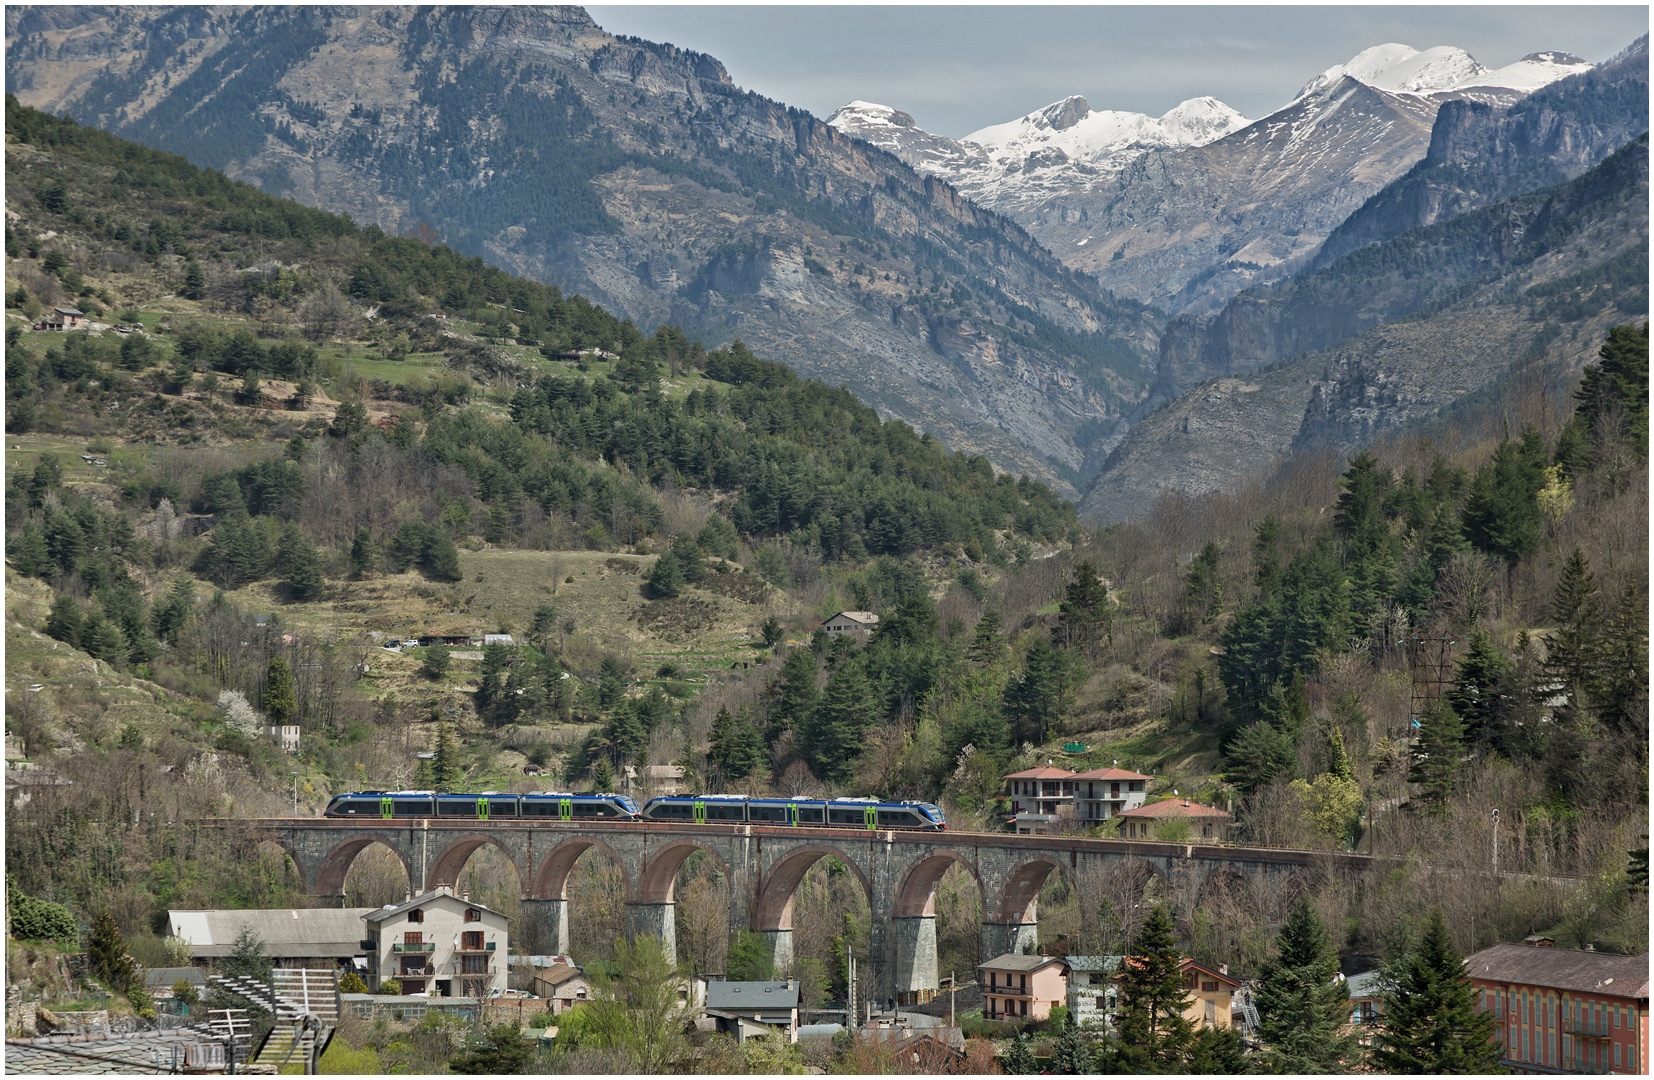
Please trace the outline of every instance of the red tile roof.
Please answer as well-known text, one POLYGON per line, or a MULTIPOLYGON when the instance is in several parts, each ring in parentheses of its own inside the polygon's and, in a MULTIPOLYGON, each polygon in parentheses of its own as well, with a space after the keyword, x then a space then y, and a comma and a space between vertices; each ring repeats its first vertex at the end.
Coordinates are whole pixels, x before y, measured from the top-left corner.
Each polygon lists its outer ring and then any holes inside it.
POLYGON ((1105 767, 1075 774, 1075 779, 1101 780, 1152 780, 1152 776, 1141 774, 1115 767, 1105 767))
POLYGON ((1638 999, 1649 997, 1649 953, 1632 956, 1504 943, 1478 951, 1465 959, 1466 974, 1472 979, 1523 984, 1577 992, 1638 999))
POLYGON ((1227 819, 1231 816, 1224 811, 1193 802, 1187 799, 1174 797, 1147 803, 1142 806, 1122 812, 1115 816, 1151 819, 1176 818, 1220 818, 1227 819))
POLYGON ((1004 775, 1002 779, 1073 779, 1076 774, 1061 768, 1048 765, 1004 775))

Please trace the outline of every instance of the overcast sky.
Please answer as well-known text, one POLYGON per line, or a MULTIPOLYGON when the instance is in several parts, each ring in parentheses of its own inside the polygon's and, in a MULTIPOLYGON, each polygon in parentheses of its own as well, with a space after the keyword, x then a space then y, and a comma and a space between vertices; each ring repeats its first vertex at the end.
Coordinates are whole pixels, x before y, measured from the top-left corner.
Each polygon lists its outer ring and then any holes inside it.
POLYGON ((925 130, 957 138, 990 124, 1007 121, 1073 94, 1084 95, 1094 109, 1131 110, 1158 116, 1185 99, 1211 94, 1255 120, 1287 103, 1306 80, 1372 46, 1394 41, 1418 48, 1457 45, 1492 69, 1537 51, 1561 50, 1598 63, 1649 30, 1649 7, 1637 6, 1459 6, 1451 7, 1319 6, 1276 7, 728 6, 595 6, 587 9, 606 31, 668 42, 721 59, 736 84, 825 118, 848 100, 867 100, 907 110, 925 130))

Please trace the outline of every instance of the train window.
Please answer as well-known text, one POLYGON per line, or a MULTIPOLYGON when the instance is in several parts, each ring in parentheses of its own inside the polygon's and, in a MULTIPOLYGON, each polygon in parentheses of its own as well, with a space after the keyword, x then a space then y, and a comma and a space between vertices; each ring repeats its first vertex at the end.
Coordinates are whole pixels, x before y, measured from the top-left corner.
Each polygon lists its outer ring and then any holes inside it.
POLYGON ((858 826, 864 826, 866 820, 864 811, 859 807, 853 808, 828 808, 828 819, 830 824, 842 824, 858 826))
POLYGON ((707 821, 720 820, 729 820, 742 821, 746 819, 744 803, 715 803, 709 802, 706 806, 706 817, 707 821))
POLYGON ((664 804, 653 807, 650 811, 650 816, 657 818, 674 818, 688 820, 693 817, 693 810, 690 805, 682 804, 664 804))
POLYGON ((477 806, 477 801, 473 799, 438 799, 438 811, 439 816, 457 816, 472 817, 476 816, 477 806))
POLYGON ((617 810, 611 805, 606 803, 592 804, 591 809, 594 815, 602 817, 612 817, 617 816, 617 810))
POLYGON ((594 816, 597 811, 597 807, 589 803, 575 802, 572 808, 574 816, 594 816))
POLYGON ((749 820, 756 822, 787 822, 789 818, 786 806, 770 806, 748 805, 749 820))
POLYGON ((896 827, 911 827, 922 824, 911 811, 885 811, 881 810, 878 814, 878 824, 896 827))
POLYGON ((559 816, 557 802, 550 800, 538 800, 531 802, 527 801, 523 802, 523 816, 531 816, 554 817, 559 816))
POLYGON ((392 813, 396 816, 430 816, 432 812, 432 802, 428 799, 421 800, 395 800, 392 804, 392 813))
POLYGON ((800 806, 798 812, 798 817, 800 824, 821 824, 823 820, 823 809, 818 806, 814 807, 800 806))
POLYGON ((508 817, 517 816, 517 805, 515 799, 489 799, 488 804, 488 810, 490 817, 508 817))
POLYGON ((363 815, 380 816, 380 806, 378 800, 359 800, 345 800, 338 805, 336 812, 348 815, 363 815))

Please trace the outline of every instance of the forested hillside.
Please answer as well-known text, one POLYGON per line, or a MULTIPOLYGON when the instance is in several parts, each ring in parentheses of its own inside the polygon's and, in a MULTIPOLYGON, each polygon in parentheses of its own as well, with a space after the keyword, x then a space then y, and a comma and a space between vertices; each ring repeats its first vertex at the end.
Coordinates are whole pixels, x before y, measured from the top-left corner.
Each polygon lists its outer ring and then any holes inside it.
MULTIPOLYGON (((1544 930, 1569 945, 1635 952, 1647 942, 1647 883, 1630 872, 1647 826, 1647 328, 1640 321, 1608 331, 1582 383, 1562 366, 1528 365, 1444 417, 1380 437, 1361 455, 1304 451, 1238 494, 1164 498, 1142 523, 1089 531, 1048 488, 953 452, 740 344, 708 351, 671 325, 638 327, 576 296, 507 275, 436 244, 279 201, 212 171, 7 102, 7 732, 18 753, 65 778, 7 814, 7 864, 17 894, 66 903, 83 926, 108 909, 143 962, 160 965, 166 908, 306 904, 281 853, 196 828, 199 818, 316 813, 332 793, 385 785, 606 790, 632 765, 677 763, 697 790, 900 796, 939 801, 955 829, 1002 828, 1004 773, 1052 758, 1077 770, 1117 763, 1154 775, 1152 791, 1233 809, 1235 842, 1395 856, 1361 881, 1316 876, 1307 893, 1344 954, 1392 957, 1434 906, 1459 950, 1544 930), (382 649, 414 635, 477 637, 511 632, 511 647, 382 649), (881 615, 866 641, 825 635, 820 620, 845 607, 881 615), (287 758, 262 736, 263 721, 299 724, 301 754, 287 758), (97 329, 33 330, 55 308, 73 306, 97 329), (1493 808, 1502 811, 1501 878, 1487 873, 1493 808)), ((1103 881, 1054 872, 1039 899, 1041 948, 1118 954, 1165 887, 1140 867, 1103 881)), ((866 957, 870 910, 855 876, 823 859, 800 885, 794 968, 812 1001, 843 992, 850 956, 866 957)), ((1219 885, 1178 900, 1174 933, 1196 959, 1253 974, 1296 897, 1219 885)), ((725 939, 726 879, 711 859, 690 858, 676 883, 679 953, 702 971, 765 973, 753 941, 725 939)), ((606 959, 625 934, 619 866, 594 849, 579 862, 569 901, 576 955, 606 959)), ((983 897, 957 866, 939 883, 936 928, 943 970, 970 971, 981 958, 983 897)), ((399 861, 365 852, 344 886, 353 904, 399 899, 408 885, 399 861)), ((462 872, 474 896, 516 915, 516 878, 485 845, 462 872)))

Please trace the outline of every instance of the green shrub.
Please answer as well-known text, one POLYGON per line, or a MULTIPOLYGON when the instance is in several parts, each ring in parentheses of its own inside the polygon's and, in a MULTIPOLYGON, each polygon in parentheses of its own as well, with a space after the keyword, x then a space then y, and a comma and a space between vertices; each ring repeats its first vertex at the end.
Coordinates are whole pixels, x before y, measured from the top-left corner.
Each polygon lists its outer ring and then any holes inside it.
POLYGON ((13 901, 11 918, 12 936, 17 939, 38 941, 78 939, 78 929, 71 913, 62 905, 33 897, 17 895, 13 901))
POLYGON ((402 986, 399 980, 395 979, 389 979, 381 982, 378 994, 388 996, 400 996, 402 993, 402 986))

